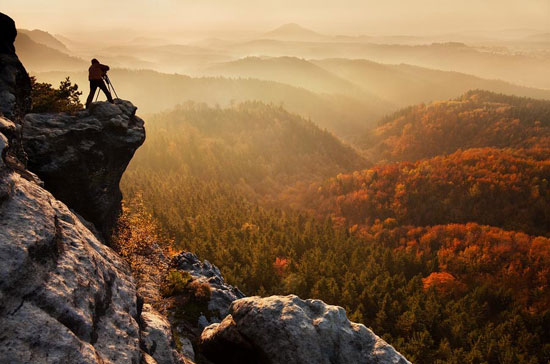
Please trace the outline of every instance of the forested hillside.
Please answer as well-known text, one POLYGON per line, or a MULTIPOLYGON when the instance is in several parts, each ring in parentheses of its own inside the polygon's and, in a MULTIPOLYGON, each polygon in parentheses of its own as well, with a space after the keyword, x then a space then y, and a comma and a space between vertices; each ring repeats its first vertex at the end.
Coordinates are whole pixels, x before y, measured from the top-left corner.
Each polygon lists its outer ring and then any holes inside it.
MULTIPOLYGON (((227 280, 249 294, 297 294, 303 298, 317 298, 345 307, 352 320, 363 322, 416 363, 547 363, 550 358, 550 227, 550 153, 544 141, 548 121, 546 103, 476 91, 448 104, 466 104, 458 108, 460 118, 475 106, 475 116, 468 116, 472 128, 487 137, 497 133, 498 148, 469 149, 470 139, 461 137, 457 122, 453 154, 412 162, 372 165, 327 132, 279 107, 250 102, 227 108, 216 108, 191 103, 149 119, 147 141, 136 155, 123 179, 123 190, 130 204, 143 204, 173 241, 175 249, 188 249, 219 266, 227 280)), ((427 154, 439 155, 445 143, 433 144, 429 132, 423 140, 416 133, 417 140, 433 146, 427 154)), ((429 108, 419 105, 417 120, 431 120, 429 108)), ((441 124, 453 113, 447 111, 438 119, 441 124)))
POLYGON ((509 96, 483 91, 472 91, 455 100, 436 102, 426 105, 422 104, 404 109, 382 120, 379 126, 364 138, 363 143, 373 160, 386 161, 413 161, 438 155, 452 153, 459 149, 486 147, 507 148, 523 148, 550 145, 550 101, 509 96))
POLYGON ((397 225, 429 226, 438 224, 475 222, 533 234, 550 236, 550 149, 514 150, 509 149, 503 150, 487 148, 483 149, 470 149, 413 163, 407 162, 379 165, 369 169, 348 174, 341 174, 321 184, 311 186, 308 193, 300 195, 304 200, 303 205, 322 216, 332 216, 335 221, 343 225, 361 229, 372 224, 377 220, 388 220, 397 225))
POLYGON ((177 108, 173 111, 159 114, 149 119, 147 143, 138 151, 127 174, 137 173, 144 174, 143 179, 138 178, 134 183, 139 184, 154 176, 160 179, 181 178, 188 175, 203 181, 223 181, 248 194, 250 198, 274 196, 285 188, 321 180, 341 172, 365 168, 370 164, 348 146, 341 142, 329 132, 320 129, 314 124, 277 106, 268 105, 258 102, 248 102, 228 108, 212 108, 204 104, 188 103, 177 108))

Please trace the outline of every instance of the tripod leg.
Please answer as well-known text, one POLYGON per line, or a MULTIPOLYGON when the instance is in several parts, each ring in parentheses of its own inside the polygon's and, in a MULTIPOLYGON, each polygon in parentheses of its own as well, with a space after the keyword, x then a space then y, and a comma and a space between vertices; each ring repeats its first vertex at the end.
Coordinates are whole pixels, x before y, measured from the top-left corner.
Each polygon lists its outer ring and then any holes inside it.
POLYGON ((110 80, 109 78, 108 81, 108 86, 113 92, 116 98, 119 99, 119 98, 113 85, 110 80))

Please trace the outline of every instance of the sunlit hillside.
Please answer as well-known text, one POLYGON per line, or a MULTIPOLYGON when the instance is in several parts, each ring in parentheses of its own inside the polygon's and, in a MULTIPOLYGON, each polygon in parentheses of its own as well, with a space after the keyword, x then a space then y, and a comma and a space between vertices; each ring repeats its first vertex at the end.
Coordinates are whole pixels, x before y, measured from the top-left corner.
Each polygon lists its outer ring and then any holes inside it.
POLYGON ((305 206, 322 216, 330 216, 339 224, 360 228, 373 225, 376 219, 400 225, 427 226, 449 223, 461 223, 474 222, 532 234, 550 236, 550 163, 547 159, 550 149, 514 150, 508 149, 502 150, 487 148, 468 150, 411 163, 405 162, 383 165, 351 174, 341 174, 322 184, 310 187, 309 194, 305 194, 305 206))
POLYGON ((410 161, 451 153, 460 149, 484 147, 513 148, 548 147, 550 140, 550 101, 510 96, 483 91, 472 91, 454 100, 437 102, 409 107, 387 117, 380 121, 379 126, 366 135, 362 142, 373 160, 410 161))
MULTIPOLYGON (((338 173, 353 171, 371 165, 354 150, 341 142, 329 132, 321 130, 314 124, 277 106, 266 105, 259 102, 249 102, 228 108, 213 108, 203 104, 186 103, 173 111, 155 115, 149 119, 148 141, 137 154, 128 172, 129 177, 139 172, 141 178, 135 178, 130 186, 152 179, 158 179, 160 185, 187 176, 201 180, 227 183, 249 194, 249 198, 273 196, 285 189, 294 185, 318 181, 338 173)), ((174 189, 180 184, 174 181, 174 189)))

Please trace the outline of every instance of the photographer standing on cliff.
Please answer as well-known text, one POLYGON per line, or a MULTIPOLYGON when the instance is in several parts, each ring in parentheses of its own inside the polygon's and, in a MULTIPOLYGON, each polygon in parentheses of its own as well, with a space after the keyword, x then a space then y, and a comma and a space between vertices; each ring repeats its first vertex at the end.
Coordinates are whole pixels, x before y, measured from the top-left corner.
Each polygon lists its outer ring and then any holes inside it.
POLYGON ((86 108, 88 108, 92 102, 94 96, 97 89, 98 88, 104 92, 109 102, 113 103, 112 97, 103 79, 106 75, 107 71, 110 69, 109 66, 101 64, 96 58, 91 60, 92 65, 89 68, 90 93, 89 94, 86 103, 86 108))

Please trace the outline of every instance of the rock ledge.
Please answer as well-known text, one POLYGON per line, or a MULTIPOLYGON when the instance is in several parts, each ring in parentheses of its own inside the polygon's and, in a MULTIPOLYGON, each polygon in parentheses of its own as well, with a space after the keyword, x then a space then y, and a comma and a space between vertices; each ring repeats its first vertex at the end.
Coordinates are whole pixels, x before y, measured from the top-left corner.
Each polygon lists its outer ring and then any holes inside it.
POLYGON ((94 103, 89 110, 83 110, 72 115, 64 113, 58 114, 27 114, 24 119, 22 130, 23 145, 28 158, 28 168, 42 179, 47 190, 87 220, 91 222, 103 233, 104 237, 108 237, 120 212, 122 195, 119 186, 119 182, 135 151, 145 140, 144 121, 135 115, 137 108, 128 101, 116 100, 114 104, 103 102, 94 103))

